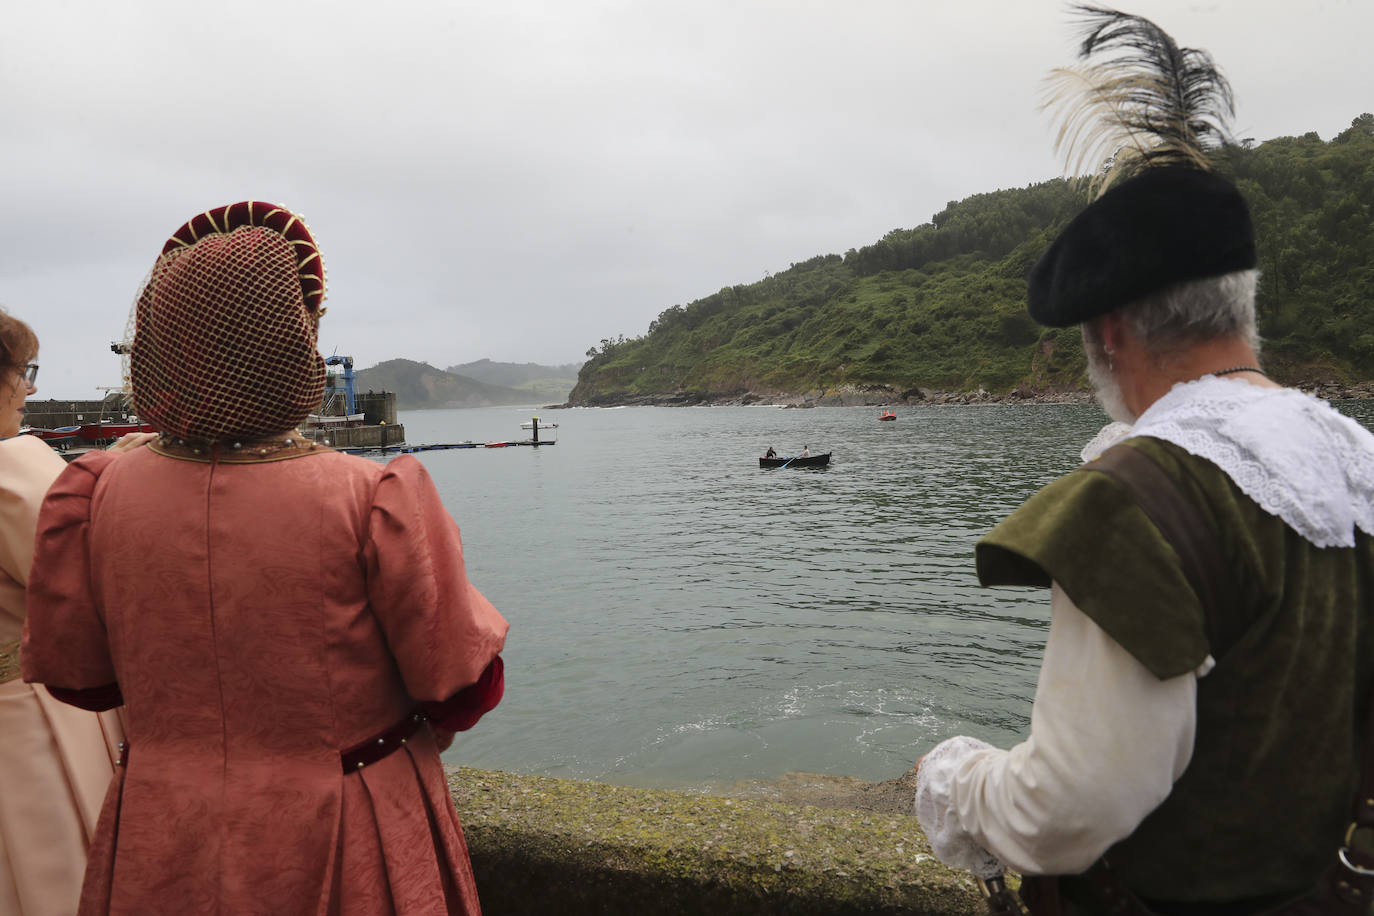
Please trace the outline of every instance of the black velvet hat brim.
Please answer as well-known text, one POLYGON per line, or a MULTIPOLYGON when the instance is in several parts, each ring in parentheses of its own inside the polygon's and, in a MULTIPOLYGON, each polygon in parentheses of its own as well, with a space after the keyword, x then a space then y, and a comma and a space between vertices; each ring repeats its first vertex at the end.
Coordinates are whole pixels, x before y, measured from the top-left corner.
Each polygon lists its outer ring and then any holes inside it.
POLYGON ((1039 324, 1066 328, 1105 314, 1173 284, 1254 268, 1257 263, 1253 228, 1246 203, 1233 183, 1218 175, 1180 166, 1148 169, 1106 192, 1073 220, 1034 267, 1029 280, 1028 301, 1030 314, 1039 324))

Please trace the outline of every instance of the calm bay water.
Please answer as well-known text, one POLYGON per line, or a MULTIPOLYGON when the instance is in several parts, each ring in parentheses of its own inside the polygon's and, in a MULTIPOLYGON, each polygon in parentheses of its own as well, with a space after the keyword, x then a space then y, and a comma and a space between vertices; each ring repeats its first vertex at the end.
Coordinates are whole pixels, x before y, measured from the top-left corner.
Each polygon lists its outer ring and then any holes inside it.
MULTIPOLYGON (((965 733, 1005 746, 1025 736, 1048 619, 1047 592, 1025 589, 980 589, 973 571, 973 543, 1036 489, 1079 464, 1079 450, 1107 419, 1092 405, 896 407, 897 422, 879 423, 872 408, 639 408, 539 411, 542 421, 559 423, 556 447, 432 451, 419 454, 462 529, 469 576, 509 619, 506 701, 444 754, 448 763, 640 785, 703 789, 745 778, 773 779, 793 770, 884 780, 904 773, 933 743, 965 733), (832 451, 826 470, 760 470, 756 459, 771 443, 780 455, 832 451)), ((401 417, 411 444, 518 439, 531 409, 409 411, 401 417)), ((1354 401, 1340 406, 1367 425, 1374 425, 1374 404, 1354 401)))

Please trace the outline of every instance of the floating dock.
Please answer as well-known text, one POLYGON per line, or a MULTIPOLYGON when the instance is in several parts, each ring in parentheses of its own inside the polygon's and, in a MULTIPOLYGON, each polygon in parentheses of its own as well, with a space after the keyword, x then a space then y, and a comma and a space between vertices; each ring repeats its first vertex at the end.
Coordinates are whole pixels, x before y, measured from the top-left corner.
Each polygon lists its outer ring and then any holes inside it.
MULTIPOLYGON (((343 453, 357 455, 381 453, 386 454, 409 454, 421 452, 461 449, 494 448, 525 446, 539 447, 556 445, 555 441, 543 441, 524 440, 516 441, 485 443, 466 442, 458 443, 349 447, 342 447, 333 449, 343 453)), ((102 451, 99 447, 80 446, 57 452, 61 457, 70 462, 92 451, 102 451)))
POLYGON ((484 448, 497 448, 523 446, 539 447, 555 445, 556 441, 538 440, 525 440, 484 443, 472 442, 387 446, 338 448, 335 450, 350 454, 387 453, 406 454, 429 451, 484 448))

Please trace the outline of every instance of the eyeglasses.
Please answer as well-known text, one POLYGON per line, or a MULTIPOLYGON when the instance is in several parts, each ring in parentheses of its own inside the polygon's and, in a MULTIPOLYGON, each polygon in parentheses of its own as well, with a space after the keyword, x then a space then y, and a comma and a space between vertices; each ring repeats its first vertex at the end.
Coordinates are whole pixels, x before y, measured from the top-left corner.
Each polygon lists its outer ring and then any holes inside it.
POLYGON ((26 384, 30 386, 34 385, 39 368, 38 363, 30 363, 22 368, 21 376, 26 384))

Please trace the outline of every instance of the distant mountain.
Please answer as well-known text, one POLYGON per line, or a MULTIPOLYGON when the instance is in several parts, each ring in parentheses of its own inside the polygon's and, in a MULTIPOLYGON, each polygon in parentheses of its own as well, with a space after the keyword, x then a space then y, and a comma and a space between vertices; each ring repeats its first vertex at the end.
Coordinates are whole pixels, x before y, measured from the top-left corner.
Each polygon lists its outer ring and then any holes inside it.
POLYGON ((405 359, 392 359, 355 373, 355 391, 364 392, 371 390, 396 392, 398 409, 534 405, 549 402, 532 391, 485 383, 470 377, 438 369, 428 364, 405 359))
POLYGON ((564 402, 576 382, 582 363, 573 363, 556 366, 550 366, 531 363, 520 364, 497 362, 485 358, 477 361, 448 367, 447 372, 467 377, 488 384, 527 391, 540 403, 564 402))

